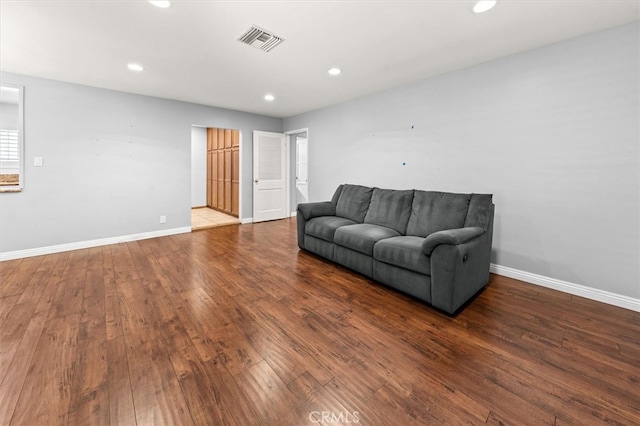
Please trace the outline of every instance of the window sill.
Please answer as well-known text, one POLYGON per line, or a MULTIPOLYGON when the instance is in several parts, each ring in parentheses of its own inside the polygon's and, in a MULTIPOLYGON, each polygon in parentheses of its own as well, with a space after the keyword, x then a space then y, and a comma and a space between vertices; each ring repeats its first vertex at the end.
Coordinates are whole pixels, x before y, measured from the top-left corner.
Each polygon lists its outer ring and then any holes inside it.
POLYGON ((9 193, 22 192, 22 188, 16 187, 4 187, 0 186, 0 193, 9 193))

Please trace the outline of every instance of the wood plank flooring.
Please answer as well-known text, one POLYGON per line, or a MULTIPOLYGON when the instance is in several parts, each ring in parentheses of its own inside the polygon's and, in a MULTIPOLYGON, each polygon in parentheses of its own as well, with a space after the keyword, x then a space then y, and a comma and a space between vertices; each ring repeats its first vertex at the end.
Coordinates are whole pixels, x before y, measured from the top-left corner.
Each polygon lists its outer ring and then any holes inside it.
POLYGON ((294 425, 319 424, 408 425, 440 424, 597 425, 640 425, 640 314, 494 275, 486 289, 456 317, 449 317, 417 301, 310 254, 297 250, 295 219, 248 225, 235 225, 179 235, 0 263, 0 425, 294 425))

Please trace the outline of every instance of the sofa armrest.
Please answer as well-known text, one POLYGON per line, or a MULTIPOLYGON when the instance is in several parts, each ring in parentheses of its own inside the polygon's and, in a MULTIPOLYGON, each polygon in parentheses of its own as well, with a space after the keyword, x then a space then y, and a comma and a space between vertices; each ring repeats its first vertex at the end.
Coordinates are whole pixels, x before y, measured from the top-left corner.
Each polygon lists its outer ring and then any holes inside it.
POLYGON ((426 237, 422 245, 422 250, 427 256, 431 256, 434 249, 438 246, 443 244, 454 245, 459 245, 464 243, 483 234, 486 231, 480 227, 468 227, 464 228, 461 228, 439 231, 432 234, 426 237))
POLYGON ((335 216, 336 212, 336 205, 331 202, 316 202, 312 203, 302 203, 297 205, 298 214, 302 216, 306 220, 316 217, 323 216, 335 216))
POLYGON ((438 232, 431 235, 425 241, 423 246, 430 250, 431 292, 431 304, 436 307, 450 314, 454 314, 461 306, 469 300, 489 282, 493 225, 493 212, 492 210, 486 230, 482 227, 469 227, 438 232), (448 235, 440 237, 435 234, 448 235), (431 236, 430 242, 426 241, 431 236))
POLYGON ((297 229, 298 245, 301 249, 305 249, 305 243, 304 239, 305 235, 306 222, 314 217, 327 216, 335 216, 336 212, 336 205, 332 202, 314 202, 312 203, 300 203, 297 207, 297 229))

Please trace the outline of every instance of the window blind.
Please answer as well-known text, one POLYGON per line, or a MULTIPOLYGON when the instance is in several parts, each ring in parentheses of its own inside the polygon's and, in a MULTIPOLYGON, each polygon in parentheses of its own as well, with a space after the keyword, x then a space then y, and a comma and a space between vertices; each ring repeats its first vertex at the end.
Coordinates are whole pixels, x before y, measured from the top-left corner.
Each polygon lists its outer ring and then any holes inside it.
POLYGON ((19 134, 17 130, 12 130, 0 129, 0 161, 19 161, 19 147, 18 134, 19 134))

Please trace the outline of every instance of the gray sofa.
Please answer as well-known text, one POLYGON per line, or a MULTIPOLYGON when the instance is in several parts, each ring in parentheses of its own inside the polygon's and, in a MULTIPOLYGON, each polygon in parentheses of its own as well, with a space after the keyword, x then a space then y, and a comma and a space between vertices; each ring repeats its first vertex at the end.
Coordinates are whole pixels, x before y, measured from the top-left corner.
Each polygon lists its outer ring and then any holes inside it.
POLYGON ((392 190, 345 184, 338 187, 331 201, 299 204, 297 208, 297 227, 299 247, 337 263, 422 300, 450 314, 454 313, 488 283, 493 227, 494 205, 490 194, 461 194, 415 190, 392 190))

